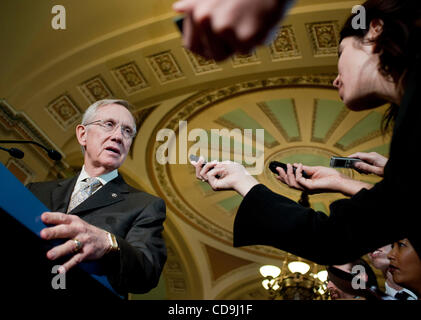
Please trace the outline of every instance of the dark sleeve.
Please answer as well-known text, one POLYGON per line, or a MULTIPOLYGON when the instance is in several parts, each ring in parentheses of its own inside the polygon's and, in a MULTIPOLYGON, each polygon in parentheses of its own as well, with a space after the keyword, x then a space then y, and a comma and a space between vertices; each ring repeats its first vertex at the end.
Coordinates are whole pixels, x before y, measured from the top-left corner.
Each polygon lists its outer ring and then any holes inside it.
POLYGON ((108 266, 107 275, 108 280, 115 290, 124 294, 128 292, 135 293, 145 293, 157 286, 159 279, 167 257, 165 244, 162 235, 163 225, 166 215, 165 203, 162 199, 156 198, 139 213, 125 237, 116 236, 120 248, 119 252, 107 254, 104 258, 104 265, 108 266))
POLYGON ((403 238, 405 227, 399 225, 404 219, 398 220, 393 218, 393 211, 386 208, 394 199, 387 199, 384 180, 369 190, 364 189, 351 198, 333 202, 330 207, 330 216, 303 206, 285 197, 273 192, 263 185, 257 185, 251 189, 242 202, 236 216, 234 224, 234 246, 257 245, 269 245, 305 258, 320 264, 344 264, 388 243, 403 238))

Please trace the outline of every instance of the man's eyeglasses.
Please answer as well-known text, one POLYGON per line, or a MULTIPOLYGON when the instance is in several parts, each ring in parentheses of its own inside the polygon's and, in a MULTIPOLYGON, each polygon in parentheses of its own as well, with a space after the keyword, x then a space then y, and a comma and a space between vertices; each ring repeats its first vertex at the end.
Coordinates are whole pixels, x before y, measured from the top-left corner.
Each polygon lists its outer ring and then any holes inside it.
POLYGON ((128 139, 132 138, 136 135, 136 131, 132 128, 131 127, 119 124, 111 120, 105 120, 107 121, 101 120, 97 120, 86 124, 84 124, 84 126, 93 125, 93 124, 98 125, 106 132, 110 133, 115 131, 117 127, 119 127, 120 125, 121 132, 124 138, 128 139))

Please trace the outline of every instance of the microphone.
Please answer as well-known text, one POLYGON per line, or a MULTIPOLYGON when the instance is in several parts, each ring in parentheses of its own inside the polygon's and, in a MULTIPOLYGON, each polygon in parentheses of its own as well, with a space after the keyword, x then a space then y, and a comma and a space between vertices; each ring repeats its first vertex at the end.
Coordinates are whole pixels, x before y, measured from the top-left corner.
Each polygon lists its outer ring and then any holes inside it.
POLYGON ((15 148, 11 148, 9 149, 1 147, 0 146, 0 150, 6 151, 13 157, 18 159, 22 159, 24 156, 24 152, 19 149, 15 148))
MULTIPOLYGON (((62 155, 57 151, 53 149, 49 149, 41 144, 35 141, 27 140, 0 140, 0 143, 5 143, 24 144, 34 144, 40 147, 46 151, 50 159, 57 161, 61 160, 62 159, 62 155)), ((22 154, 22 158, 23 156, 23 152, 18 149, 14 148, 9 149, 19 150, 22 154)), ((16 155, 16 151, 12 151, 15 153, 16 155)))

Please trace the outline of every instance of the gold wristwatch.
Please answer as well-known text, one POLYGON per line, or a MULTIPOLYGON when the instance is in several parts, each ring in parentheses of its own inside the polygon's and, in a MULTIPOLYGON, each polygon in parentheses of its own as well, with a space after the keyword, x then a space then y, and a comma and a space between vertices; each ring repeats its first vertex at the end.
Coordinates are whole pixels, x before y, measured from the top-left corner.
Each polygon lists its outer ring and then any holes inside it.
POLYGON ((110 246, 109 247, 107 251, 107 253, 112 252, 116 252, 120 250, 118 243, 114 234, 107 232, 108 237, 110 246))

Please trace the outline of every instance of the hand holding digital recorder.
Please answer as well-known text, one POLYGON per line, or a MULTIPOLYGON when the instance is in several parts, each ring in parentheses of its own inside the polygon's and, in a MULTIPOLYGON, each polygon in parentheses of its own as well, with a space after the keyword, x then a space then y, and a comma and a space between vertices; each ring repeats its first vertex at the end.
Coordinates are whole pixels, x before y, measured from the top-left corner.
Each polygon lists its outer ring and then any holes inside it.
POLYGON ((332 156, 330 162, 330 167, 335 168, 355 168, 354 165, 357 162, 361 162, 362 160, 358 158, 340 157, 332 156))
MULTIPOLYGON (((279 175, 278 171, 276 169, 277 167, 281 167, 286 173, 287 171, 287 165, 284 163, 276 161, 272 161, 269 165, 269 169, 274 173, 278 175, 279 175)), ((307 179, 311 177, 303 170, 302 172, 302 176, 307 179)), ((296 174, 296 170, 297 168, 293 166, 293 171, 294 175, 296 174)))

